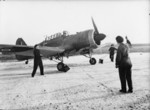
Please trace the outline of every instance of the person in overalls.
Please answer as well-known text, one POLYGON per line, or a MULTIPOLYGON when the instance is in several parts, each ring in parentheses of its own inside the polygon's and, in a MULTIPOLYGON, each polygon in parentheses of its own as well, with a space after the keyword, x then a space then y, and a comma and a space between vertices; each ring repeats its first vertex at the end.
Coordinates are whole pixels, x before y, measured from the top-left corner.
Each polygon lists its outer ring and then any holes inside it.
POLYGON ((110 58, 113 63, 114 59, 115 50, 117 50, 114 46, 114 44, 111 44, 111 48, 110 46, 109 51, 110 58))
POLYGON ((117 36, 116 39, 116 41, 119 45, 117 52, 116 59, 116 69, 117 67, 119 71, 119 75, 121 84, 121 88, 120 92, 124 93, 129 92, 127 93, 131 93, 133 92, 132 77, 132 72, 131 67, 132 69, 132 64, 130 59, 128 50, 128 46, 123 43, 123 38, 121 36, 117 36), (127 92, 126 88, 126 81, 128 85, 128 89, 129 88, 127 92))
POLYGON ((40 74, 43 75, 44 75, 43 65, 41 57, 40 52, 37 48, 38 45, 35 45, 33 50, 34 58, 34 63, 32 75, 33 78, 35 74, 38 67, 39 65, 40 69, 40 74))

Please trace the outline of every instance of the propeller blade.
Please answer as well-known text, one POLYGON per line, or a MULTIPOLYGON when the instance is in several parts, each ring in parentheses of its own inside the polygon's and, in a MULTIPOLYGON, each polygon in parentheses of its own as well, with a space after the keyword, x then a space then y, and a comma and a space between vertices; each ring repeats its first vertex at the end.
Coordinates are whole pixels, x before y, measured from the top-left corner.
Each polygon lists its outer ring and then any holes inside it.
POLYGON ((94 29, 96 34, 99 34, 97 27, 92 17, 91 17, 94 29))
POLYGON ((96 25, 92 17, 91 17, 94 29, 95 30, 94 35, 94 40, 97 45, 100 45, 102 40, 105 39, 106 35, 101 33, 102 34, 99 33, 96 25))

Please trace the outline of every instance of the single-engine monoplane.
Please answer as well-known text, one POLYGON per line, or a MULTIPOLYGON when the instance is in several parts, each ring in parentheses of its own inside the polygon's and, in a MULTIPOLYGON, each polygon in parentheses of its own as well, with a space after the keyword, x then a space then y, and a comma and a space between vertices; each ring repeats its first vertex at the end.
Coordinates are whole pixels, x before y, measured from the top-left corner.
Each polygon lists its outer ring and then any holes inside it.
MULTIPOLYGON (((104 34, 99 32, 93 19, 92 17, 92 22, 94 29, 91 29, 80 32, 78 32, 75 34, 69 35, 67 31, 62 32, 64 33, 59 33, 49 36, 46 37, 42 42, 37 45, 39 45, 38 48, 40 50, 40 54, 44 57, 48 58, 51 60, 58 60, 59 62, 57 65, 58 72, 59 71, 64 71, 64 64, 63 57, 67 57, 71 56, 78 55, 78 54, 83 55, 89 58, 89 61, 91 65, 95 65, 96 63, 96 59, 92 57, 93 48, 94 49, 95 49, 99 47, 101 43, 101 41, 107 36, 104 34)), ((35 46, 27 46, 27 45, 22 38, 18 38, 15 45, 0 44, 0 52, 11 52, 15 54, 16 55, 16 59, 20 61, 24 61, 25 60, 27 64, 28 62, 28 60, 34 58, 33 51, 33 47, 35 46)))

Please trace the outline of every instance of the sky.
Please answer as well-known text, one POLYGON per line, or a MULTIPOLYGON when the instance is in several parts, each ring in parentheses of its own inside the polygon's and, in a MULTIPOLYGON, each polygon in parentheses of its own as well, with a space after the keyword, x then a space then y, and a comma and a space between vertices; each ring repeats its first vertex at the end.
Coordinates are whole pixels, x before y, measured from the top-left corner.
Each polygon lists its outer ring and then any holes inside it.
POLYGON ((133 44, 138 43, 150 43, 150 14, 149 16, 150 10, 150 0, 105 0, 107 1, 101 0, 85 0, 78 1, 80 0, 74 0, 70 1, 66 0, 61 1, 59 0, 46 0, 42 1, 38 0, 26 0, 28 1, 22 0, 7 0, 3 1, 1 0, 0 3, 0 44, 15 44, 17 38, 22 37, 28 45, 34 45, 44 40, 46 35, 51 35, 64 30, 68 31, 70 35, 71 34, 89 29, 93 29, 92 20, 91 22, 91 17, 93 17, 96 24, 100 33, 104 33, 107 37, 103 40, 102 44, 109 43, 116 43, 115 38, 117 35, 121 35, 123 37, 128 36, 129 39, 133 44))

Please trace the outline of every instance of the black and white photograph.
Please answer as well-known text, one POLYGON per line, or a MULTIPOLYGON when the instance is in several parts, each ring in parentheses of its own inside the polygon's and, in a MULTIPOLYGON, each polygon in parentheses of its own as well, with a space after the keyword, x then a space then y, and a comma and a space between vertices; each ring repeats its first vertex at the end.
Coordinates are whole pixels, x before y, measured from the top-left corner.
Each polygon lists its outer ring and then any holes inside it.
POLYGON ((0 0, 0 109, 3 110, 81 110, 150 110, 150 0, 0 0))

